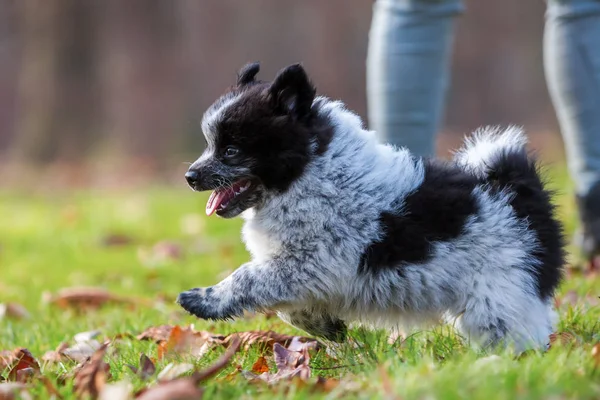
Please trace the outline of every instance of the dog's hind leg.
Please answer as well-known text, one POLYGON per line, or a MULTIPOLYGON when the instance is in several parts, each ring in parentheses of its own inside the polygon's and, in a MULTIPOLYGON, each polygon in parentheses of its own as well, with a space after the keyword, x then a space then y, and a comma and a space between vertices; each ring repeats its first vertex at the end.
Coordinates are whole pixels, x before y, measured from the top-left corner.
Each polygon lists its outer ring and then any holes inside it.
POLYGON ((278 312, 278 316, 283 320, 288 323, 307 332, 312 335, 336 342, 342 342, 346 339, 347 329, 346 324, 340 319, 320 309, 308 308, 309 309, 296 310, 287 312, 278 312))
POLYGON ((519 294, 516 290, 511 293, 505 293, 501 296, 486 295, 479 298, 471 298, 462 314, 456 320, 455 327, 472 343, 487 349, 493 349, 499 347, 509 347, 518 352, 532 348, 546 350, 549 337, 553 329, 553 311, 548 304, 535 295, 521 292, 519 294))

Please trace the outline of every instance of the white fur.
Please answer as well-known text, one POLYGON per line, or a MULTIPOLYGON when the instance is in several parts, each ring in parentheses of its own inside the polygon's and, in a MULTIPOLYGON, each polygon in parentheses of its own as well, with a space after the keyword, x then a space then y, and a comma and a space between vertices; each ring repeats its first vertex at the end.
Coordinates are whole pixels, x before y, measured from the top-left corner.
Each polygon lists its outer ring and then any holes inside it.
POLYGON ((495 155, 500 151, 507 152, 514 152, 524 148, 527 143, 527 139, 520 127, 515 126, 511 126, 504 130, 497 127, 488 127, 479 129, 473 134, 465 139, 465 146, 455 154, 455 159, 458 164, 478 176, 482 177, 486 175, 488 171, 490 163, 495 155))

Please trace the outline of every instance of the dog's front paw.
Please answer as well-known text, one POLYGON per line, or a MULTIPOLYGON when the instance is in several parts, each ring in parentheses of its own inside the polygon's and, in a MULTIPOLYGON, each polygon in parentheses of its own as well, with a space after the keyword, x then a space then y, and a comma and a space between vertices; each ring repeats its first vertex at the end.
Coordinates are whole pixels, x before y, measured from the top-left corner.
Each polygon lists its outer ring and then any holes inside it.
POLYGON ((215 312, 217 303, 216 300, 211 299, 211 288, 195 288, 184 292, 180 293, 176 301, 184 309, 191 314, 203 319, 217 319, 218 317, 215 312))
POLYGON ((219 320, 231 319, 236 316, 237 316, 230 304, 224 308, 221 299, 217 296, 215 296, 213 288, 196 288, 180 293, 176 301, 178 304, 188 312, 202 319, 219 320))

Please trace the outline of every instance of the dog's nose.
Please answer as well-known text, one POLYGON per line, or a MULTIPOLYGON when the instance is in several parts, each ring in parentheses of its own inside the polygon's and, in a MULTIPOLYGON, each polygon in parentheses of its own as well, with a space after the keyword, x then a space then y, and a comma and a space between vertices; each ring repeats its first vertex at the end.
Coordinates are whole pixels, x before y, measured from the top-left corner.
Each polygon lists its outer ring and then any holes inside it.
POLYGON ((191 187, 195 187, 199 179, 199 174, 197 171, 189 170, 188 170, 185 175, 185 177, 188 183, 191 187))

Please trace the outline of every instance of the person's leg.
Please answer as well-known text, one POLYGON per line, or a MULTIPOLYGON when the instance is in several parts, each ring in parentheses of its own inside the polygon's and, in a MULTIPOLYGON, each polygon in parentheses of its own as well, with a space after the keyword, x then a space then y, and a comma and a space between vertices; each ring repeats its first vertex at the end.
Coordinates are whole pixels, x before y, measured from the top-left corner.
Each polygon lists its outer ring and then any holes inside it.
POLYGON ((367 89, 369 128, 376 132, 381 141, 408 148, 416 154, 424 156, 433 155, 435 138, 443 113, 444 98, 449 79, 450 60, 455 18, 462 10, 461 0, 377 0, 374 5, 367 60, 367 89))
POLYGON ((576 186, 576 193, 582 221, 582 234, 578 242, 587 257, 600 254, 600 0, 549 0, 546 21, 544 44, 544 62, 548 87, 558 118, 564 142, 569 169, 576 186))

